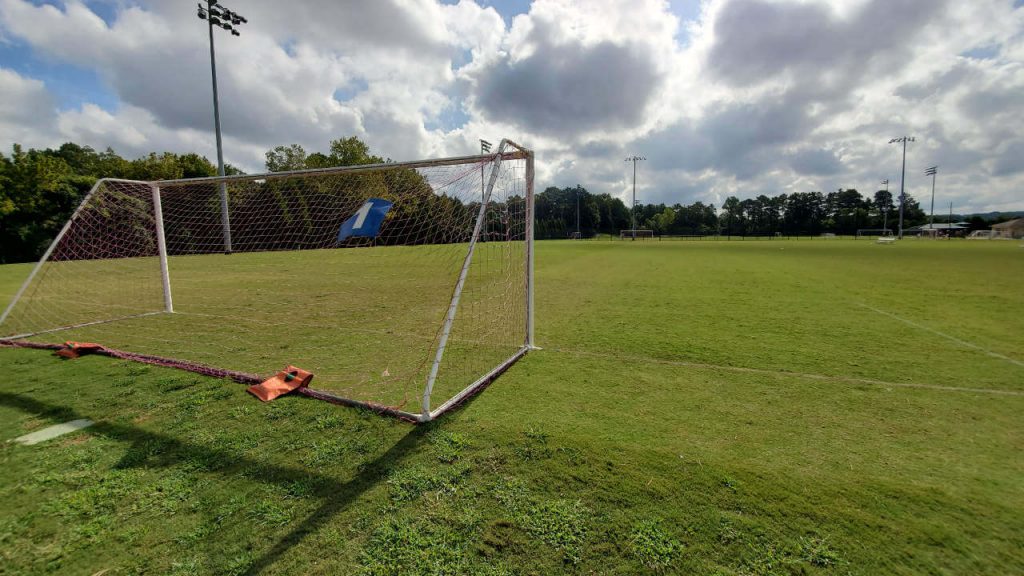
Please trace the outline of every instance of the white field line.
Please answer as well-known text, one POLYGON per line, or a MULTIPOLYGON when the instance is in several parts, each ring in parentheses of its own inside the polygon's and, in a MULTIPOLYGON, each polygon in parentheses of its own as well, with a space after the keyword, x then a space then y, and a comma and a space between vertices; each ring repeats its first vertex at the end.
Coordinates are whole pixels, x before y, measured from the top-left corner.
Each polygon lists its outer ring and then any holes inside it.
POLYGON ((33 445, 91 426, 93 422, 87 419, 79 419, 68 422, 50 426, 22 436, 10 441, 28 445, 33 445))
POLYGON ((894 314, 860 303, 859 305, 864 308, 911 326, 931 333, 951 341, 963 347, 979 351, 994 358, 1000 359, 1020 367, 1024 367, 1024 362, 1011 358, 969 342, 960 339, 932 328, 898 316, 894 314))
POLYGON ((773 370, 664 359, 642 356, 609 354, 562 348, 553 348, 545 347, 543 350, 604 359, 623 360, 673 366, 688 367, 763 375, 792 377, 829 382, 842 382, 887 387, 911 388, 970 393, 976 393, 1024 397, 1024 391, 950 386, 934 384, 906 382, 893 382, 864 378, 806 373, 781 370, 773 370))

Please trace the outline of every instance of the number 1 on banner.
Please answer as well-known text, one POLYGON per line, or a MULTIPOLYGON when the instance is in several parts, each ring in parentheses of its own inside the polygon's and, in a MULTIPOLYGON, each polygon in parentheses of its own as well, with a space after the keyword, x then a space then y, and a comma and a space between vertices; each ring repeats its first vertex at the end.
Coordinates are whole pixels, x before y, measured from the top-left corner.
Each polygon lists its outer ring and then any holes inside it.
POLYGON ((361 229, 373 205, 372 201, 368 201, 362 205, 362 206, 356 213, 357 218, 356 219, 353 228, 356 229, 361 229))
POLYGON ((356 213, 351 216, 341 225, 337 239, 339 243, 351 237, 375 237, 379 235, 381 226, 387 213, 392 206, 392 202, 377 198, 371 198, 364 203, 356 213))

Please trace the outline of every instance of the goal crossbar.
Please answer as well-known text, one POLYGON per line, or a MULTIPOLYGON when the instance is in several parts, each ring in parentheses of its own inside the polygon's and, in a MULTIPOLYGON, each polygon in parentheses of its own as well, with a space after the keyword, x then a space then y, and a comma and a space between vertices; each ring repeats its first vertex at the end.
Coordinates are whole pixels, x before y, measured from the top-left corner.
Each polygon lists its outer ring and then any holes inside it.
POLYGON ((866 229, 858 229, 856 232, 855 238, 866 236, 874 237, 875 236, 893 236, 894 234, 893 230, 885 228, 868 228, 866 229))
POLYGON ((516 149, 510 152, 500 151, 493 154, 483 154, 425 160, 393 162, 347 166, 306 169, 282 172, 266 172, 262 173, 163 180, 152 182, 159 185, 217 183, 257 179, 261 180, 291 178, 295 177, 378 171, 384 169, 409 168, 422 168, 457 165, 489 161, 499 158, 503 160, 522 159, 531 159, 533 154, 529 149, 523 148, 509 140, 502 140, 509 146, 516 149))

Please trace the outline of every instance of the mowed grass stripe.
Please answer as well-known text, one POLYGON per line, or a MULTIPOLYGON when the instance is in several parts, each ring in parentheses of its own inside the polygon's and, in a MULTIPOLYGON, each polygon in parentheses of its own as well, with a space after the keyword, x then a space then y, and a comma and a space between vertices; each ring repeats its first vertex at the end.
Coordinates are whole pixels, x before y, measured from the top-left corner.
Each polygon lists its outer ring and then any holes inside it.
POLYGON ((1017 366, 1024 367, 1024 362, 1000 354, 986 349, 970 342, 965 341, 932 328, 885 311, 863 304, 862 305, 867 309, 911 326, 931 333, 951 341, 961 346, 977 350, 988 355, 1008 362, 1017 366))
MULTIPOLYGON (((877 386, 927 389, 941 391, 975 393, 1016 396, 1024 396, 1024 391, 950 386, 915 382, 895 382, 852 377, 824 375, 787 371, 780 371, 732 366, 668 360, 650 357, 631 355, 614 355, 613 359, 636 364, 657 364, 697 368, 701 369, 793 377, 814 380, 851 383, 856 384, 868 384, 877 386)), ((547 351, 563 353, 576 356, 607 359, 610 355, 579 350, 552 348, 546 348, 547 351)))

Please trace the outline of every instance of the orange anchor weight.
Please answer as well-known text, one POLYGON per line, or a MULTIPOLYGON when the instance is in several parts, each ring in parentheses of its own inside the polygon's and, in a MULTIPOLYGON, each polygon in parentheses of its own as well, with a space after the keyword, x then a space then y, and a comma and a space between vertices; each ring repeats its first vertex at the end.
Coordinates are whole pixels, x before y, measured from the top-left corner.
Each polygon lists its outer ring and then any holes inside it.
POLYGON ((290 365, 286 369, 279 372, 274 376, 257 385, 250 386, 247 391, 254 395, 264 402, 268 402, 278 397, 308 385, 313 376, 312 373, 290 365))

